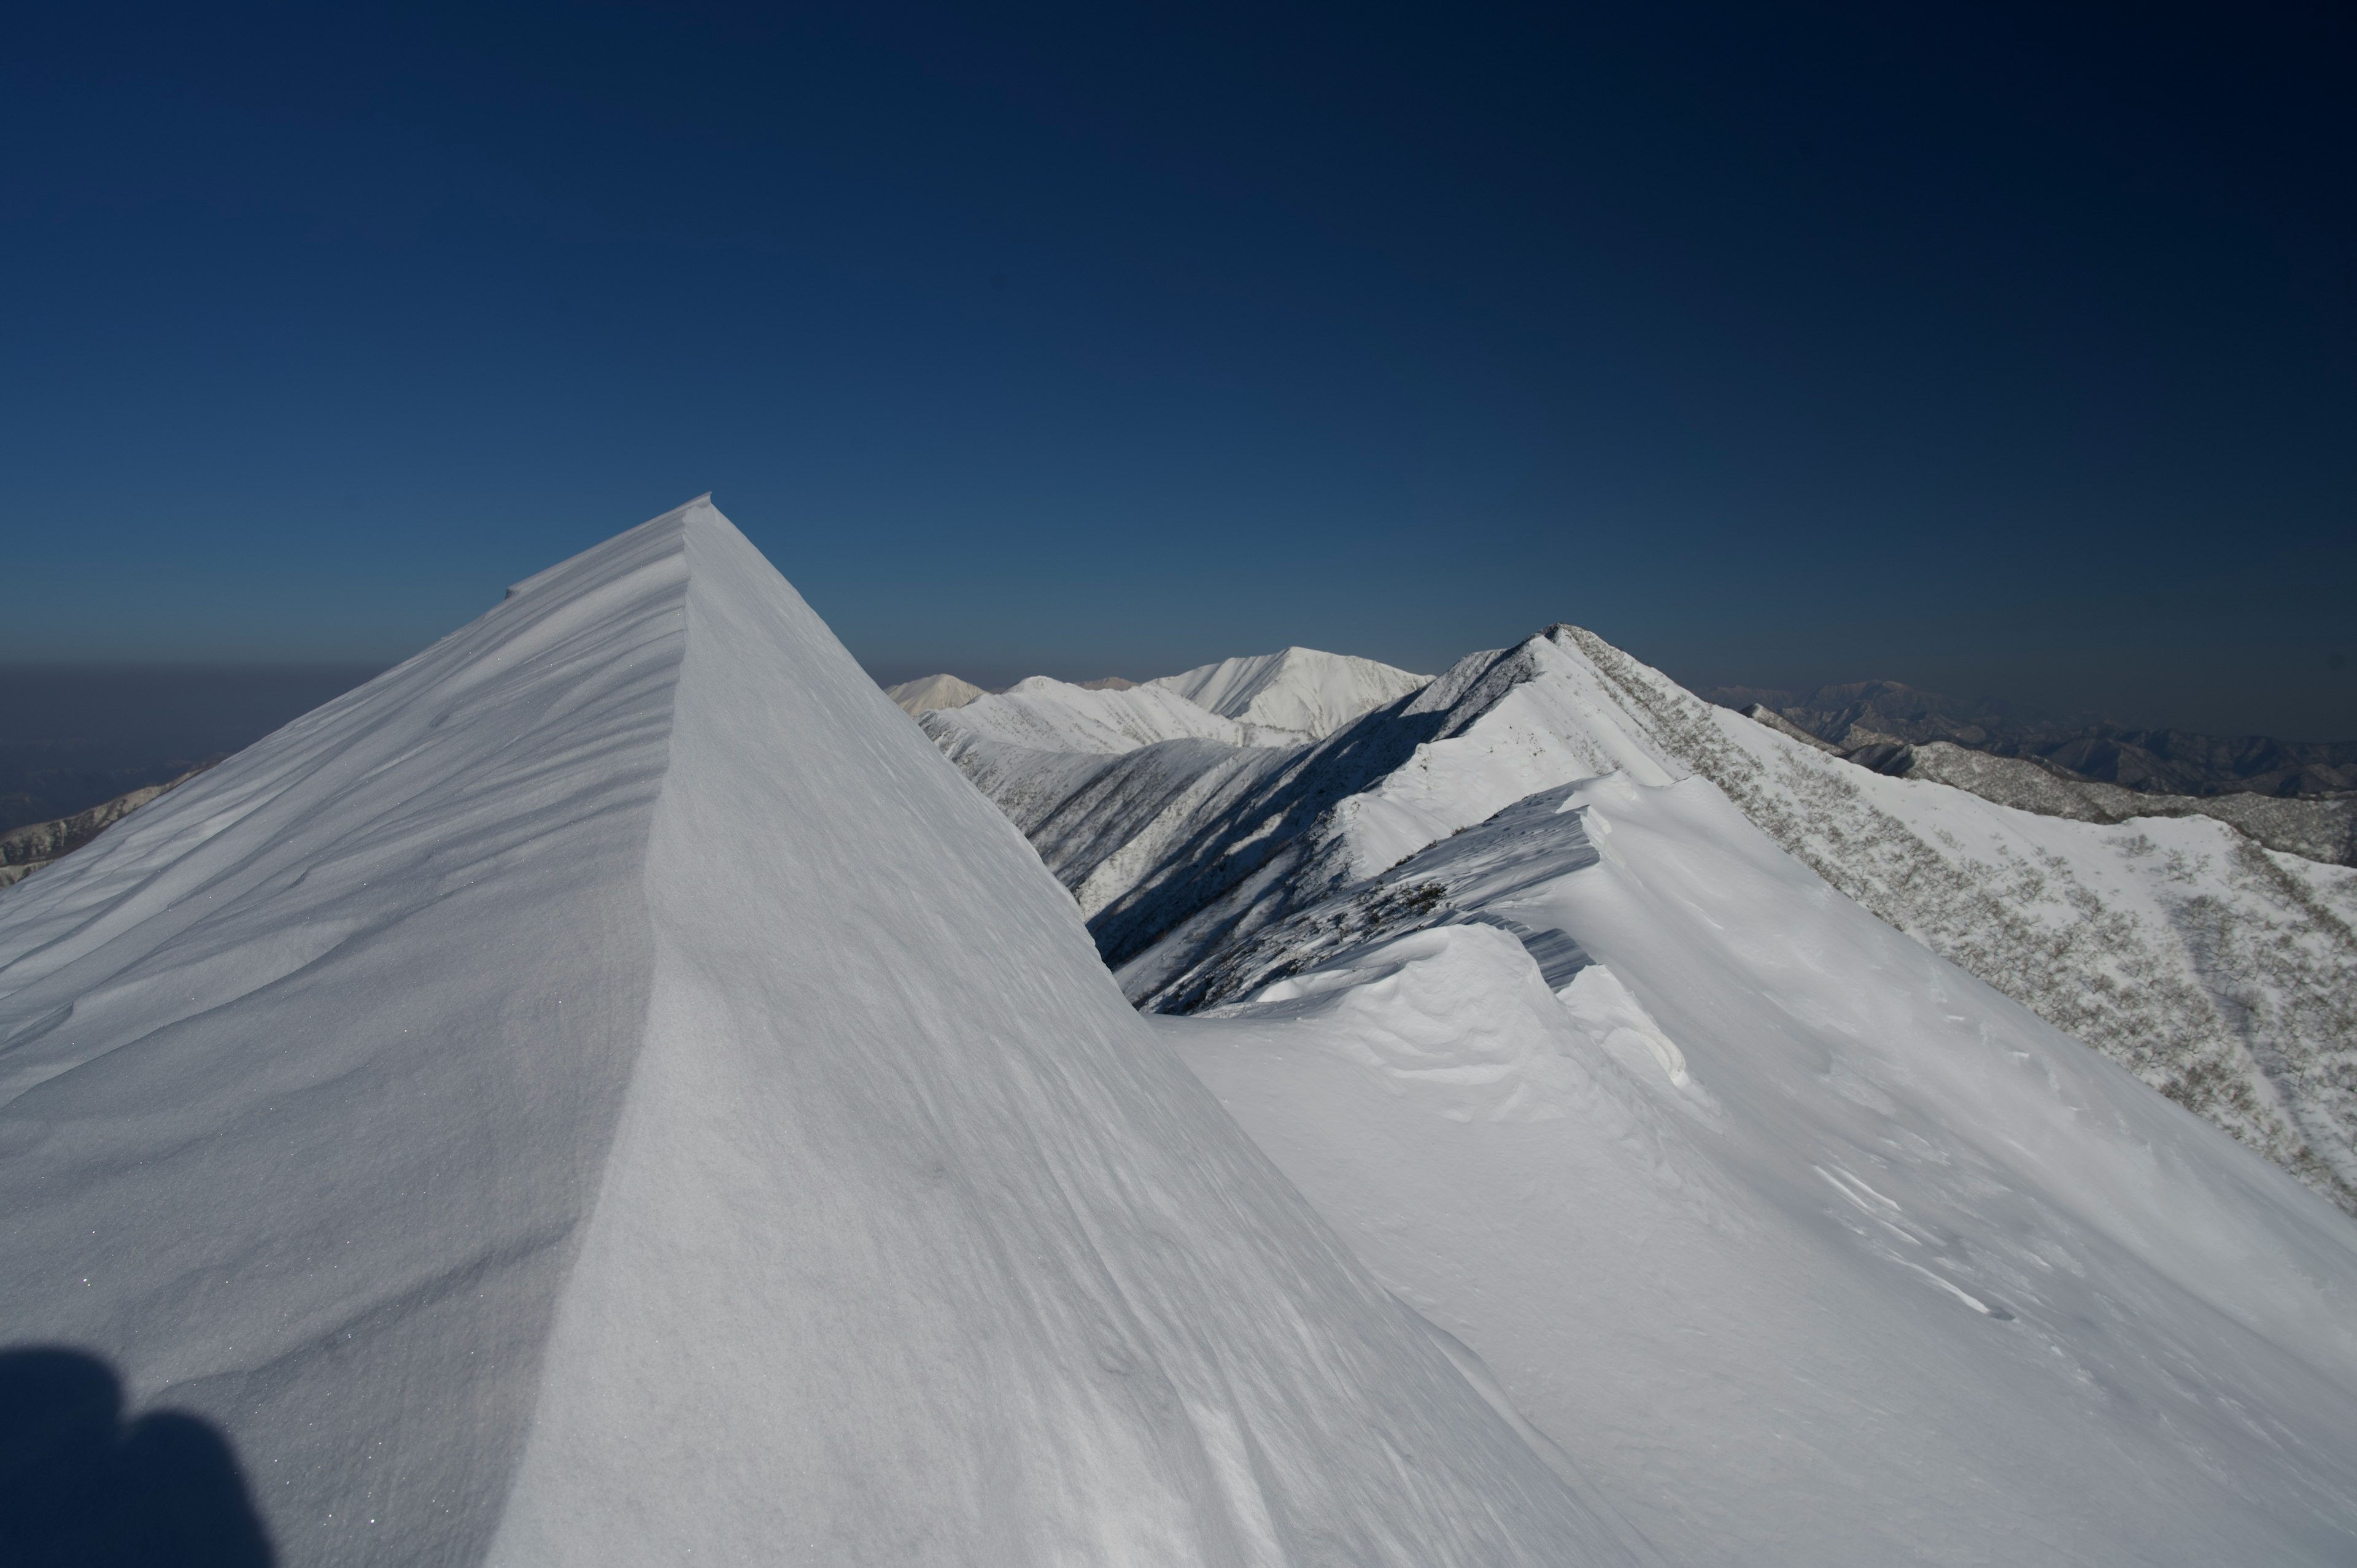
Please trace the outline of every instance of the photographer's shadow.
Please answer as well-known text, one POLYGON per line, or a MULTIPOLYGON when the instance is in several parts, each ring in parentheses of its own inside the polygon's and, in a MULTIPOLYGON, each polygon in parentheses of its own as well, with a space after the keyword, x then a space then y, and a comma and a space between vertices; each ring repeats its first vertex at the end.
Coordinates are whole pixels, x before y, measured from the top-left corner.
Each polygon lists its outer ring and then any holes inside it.
POLYGON ((0 1351, 0 1563, 21 1568, 268 1568, 274 1559, 230 1444, 211 1424, 184 1412, 157 1410, 126 1422, 121 1383, 108 1365, 82 1351, 53 1347, 24 1347, 0 1351))

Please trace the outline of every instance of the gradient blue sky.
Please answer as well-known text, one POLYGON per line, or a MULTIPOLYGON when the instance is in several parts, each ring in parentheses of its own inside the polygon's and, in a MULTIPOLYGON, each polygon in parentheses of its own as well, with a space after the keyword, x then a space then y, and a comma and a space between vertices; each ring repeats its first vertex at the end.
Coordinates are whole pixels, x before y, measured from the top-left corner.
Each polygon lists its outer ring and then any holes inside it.
POLYGON ((2357 51, 2345 7, 2088 11, 1953 5, 1423 8, 490 5, 62 7, 16 16, 0 63, 0 527, 11 572, 0 660, 395 660, 484 608, 506 583, 707 489, 881 676, 1147 673, 1298 641, 1427 669, 1558 619, 1579 620, 1689 682, 1796 684, 1873 676, 2140 722, 2330 739, 2357 735, 2357 51))

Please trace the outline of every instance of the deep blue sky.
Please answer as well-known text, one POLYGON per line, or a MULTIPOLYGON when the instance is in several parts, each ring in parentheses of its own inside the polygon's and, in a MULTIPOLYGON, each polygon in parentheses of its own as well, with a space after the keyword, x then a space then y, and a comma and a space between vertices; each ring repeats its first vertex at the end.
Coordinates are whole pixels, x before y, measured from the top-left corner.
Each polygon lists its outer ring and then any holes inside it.
POLYGON ((946 9, 457 6, 62 7, 15 14, 0 65, 0 537, 10 569, 0 660, 394 660, 483 609, 508 582, 707 489, 881 676, 1151 673, 1296 641, 1429 668, 1560 618, 1583 622, 1688 681, 1787 684, 1875 676, 2142 722, 2325 738, 2357 736, 2357 56, 2345 7, 2083 12, 1976 5, 946 9))

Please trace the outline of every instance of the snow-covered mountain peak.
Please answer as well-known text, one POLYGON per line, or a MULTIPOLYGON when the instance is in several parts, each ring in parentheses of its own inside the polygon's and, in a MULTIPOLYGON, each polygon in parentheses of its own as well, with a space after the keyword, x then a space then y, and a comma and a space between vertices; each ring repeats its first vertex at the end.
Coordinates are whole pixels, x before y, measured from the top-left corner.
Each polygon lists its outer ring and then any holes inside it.
POLYGON ((926 712, 960 707, 985 694, 985 690, 956 676, 943 672, 886 687, 884 693, 912 716, 920 716, 926 712))
POLYGON ((1272 654, 1232 658, 1146 683, 1174 692, 1223 716, 1312 739, 1322 738, 1365 714, 1395 702, 1425 684, 1427 679, 1371 660, 1290 646, 1272 654))
POLYGON ((1628 1562, 1616 1536, 1456 1369, 1450 1346, 1373 1283, 1123 1001, 1038 857, 881 695, 805 604, 721 514, 703 502, 659 518, 533 578, 477 622, 167 796, 0 903, 0 1317, 12 1337, 84 1346, 114 1365, 135 1403, 169 1401, 224 1432, 285 1562, 340 1563, 749 1562, 1303 1562, 1483 1564, 1628 1562))

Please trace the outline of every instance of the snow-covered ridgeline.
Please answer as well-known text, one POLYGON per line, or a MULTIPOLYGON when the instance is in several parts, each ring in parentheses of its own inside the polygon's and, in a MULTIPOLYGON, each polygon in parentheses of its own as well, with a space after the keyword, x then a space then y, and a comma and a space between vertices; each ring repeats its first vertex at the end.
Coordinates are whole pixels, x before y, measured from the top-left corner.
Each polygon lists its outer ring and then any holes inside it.
POLYGON ((2077 822, 2003 807, 1933 780, 1889 778, 1858 768, 1697 698, 1584 630, 1560 627, 1550 639, 1608 685, 1664 754, 1712 779, 1768 834, 1859 904, 2106 1055, 2357 1213, 2357 871, 2266 849, 2226 823, 2204 818, 2135 819, 2112 824, 2077 822))
MULTIPOLYGON (((1414 696, 1293 752, 1232 753, 1200 742, 1080 759, 970 744, 952 753, 1015 817, 1068 886, 1119 886, 1083 905, 1132 997, 1195 1015, 1161 1020, 1168 1039, 1394 1289, 1480 1356, 1538 1449, 1592 1483, 1673 1561, 1715 1563, 2340 1562, 2357 1545, 2357 1231, 2310 1192, 1904 933, 1936 933, 1966 960, 2029 975, 2169 979, 2203 940, 2170 918, 2168 900, 2228 897, 2219 862, 2257 850, 2206 820, 2104 827, 2013 811, 1937 784, 1883 779, 1701 703, 1584 633, 1558 627, 1512 650, 1470 656, 1414 696)), ((2303 952, 2316 969, 2250 967, 2243 995, 2330 997, 2330 930, 2303 952)), ((2352 873, 2278 857, 2281 874, 2342 898, 2352 873)), ((2272 1092, 2252 1058, 2222 1053, 2226 1072, 2272 1092)))
POLYGON ((135 1404, 193 1410, 229 1435, 284 1560, 307 1563, 661 1561, 1579 1563, 1627 1561, 1619 1538, 1451 1362, 1458 1353, 1375 1285, 1124 1002, 1037 856, 888 703, 795 594, 709 504, 695 503, 541 575, 472 626, 152 805, 0 903, 0 1313, 11 1337, 81 1345, 117 1366, 135 1404))
POLYGON ((2201 818, 2085 822, 2014 810, 1928 779, 1884 778, 1700 700, 1585 631, 1557 626, 1510 650, 1470 655, 1412 697, 1275 761, 1211 778, 1189 796, 1170 789, 1166 759, 1134 752, 1091 770, 1085 790, 1069 789, 1049 757, 999 754, 987 770, 960 759, 994 799, 1026 801, 1018 818, 1069 888, 1086 886, 1101 864, 1120 871, 1092 887, 1090 929, 1132 998, 1151 1008, 1185 1010, 1232 995, 1219 977, 1262 929, 1340 893, 1532 792, 1615 770, 1646 786, 1704 774, 1777 843, 1862 905, 2357 1210, 2357 871, 2267 851, 2224 823, 2201 818), (1145 853, 1124 846, 1150 822, 1145 853))

